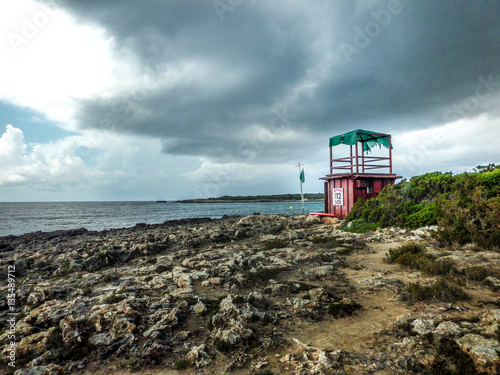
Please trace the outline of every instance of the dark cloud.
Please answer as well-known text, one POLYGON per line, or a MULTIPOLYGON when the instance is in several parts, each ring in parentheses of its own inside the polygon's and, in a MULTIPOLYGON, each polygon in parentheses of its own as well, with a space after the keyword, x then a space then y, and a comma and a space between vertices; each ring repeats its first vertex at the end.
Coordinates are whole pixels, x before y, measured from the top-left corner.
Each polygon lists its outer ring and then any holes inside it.
MULTIPOLYGON (((477 99, 460 111, 467 97, 475 97, 478 85, 489 79, 500 83, 499 55, 500 29, 498 25, 500 3, 494 0, 472 1, 459 0, 421 1, 292 1, 279 4, 261 1, 221 2, 178 0, 161 1, 109 0, 66 1, 64 5, 80 22, 102 26, 113 39, 117 55, 124 51, 132 52, 139 64, 139 71, 154 84, 143 86, 141 79, 129 90, 118 93, 109 99, 98 98, 79 102, 77 121, 82 128, 103 128, 121 132, 150 135, 162 139, 164 152, 175 154, 204 156, 220 160, 249 159, 279 161, 288 156, 297 145, 287 143, 276 136, 265 142, 253 140, 255 146, 245 146, 254 126, 268 127, 274 135, 286 130, 310 134, 309 145, 328 135, 361 127, 391 131, 424 127, 489 111, 491 100, 477 99), (294 116, 283 120, 276 116, 277 107, 294 116), (218 3, 227 5, 223 18, 213 5, 218 3)), ((497 84, 479 91, 497 95, 500 89, 497 84)))

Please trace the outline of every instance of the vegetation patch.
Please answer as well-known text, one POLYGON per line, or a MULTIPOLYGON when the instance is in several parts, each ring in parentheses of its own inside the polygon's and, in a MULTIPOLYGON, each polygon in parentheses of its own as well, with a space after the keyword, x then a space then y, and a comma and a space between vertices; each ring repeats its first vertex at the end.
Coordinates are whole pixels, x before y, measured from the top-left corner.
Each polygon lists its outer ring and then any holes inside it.
POLYGON ((335 318, 341 318, 353 315, 356 311, 362 309, 362 306, 358 303, 354 301, 350 300, 342 300, 340 301, 331 303, 328 307, 328 311, 330 315, 331 315, 335 318))
POLYGON ((142 367, 142 362, 140 358, 136 357, 132 357, 127 360, 126 365, 129 368, 133 370, 137 370, 142 367))
POLYGON ((161 273, 165 272, 170 271, 172 270, 172 266, 168 265, 158 265, 155 270, 156 273, 161 273))
POLYGON ((411 302, 421 301, 438 300, 446 302, 453 302, 457 300, 464 300, 470 297, 459 287, 443 279, 440 279, 431 285, 422 285, 418 282, 409 284, 406 289, 407 293, 406 299, 411 302))
POLYGON ((322 244, 327 249, 331 249, 339 247, 345 246, 346 241, 342 239, 340 239, 334 236, 323 237, 319 236, 316 236, 312 238, 312 242, 316 244, 322 244))
POLYGON ((470 280, 479 281, 484 281, 487 277, 492 275, 492 271, 488 269, 483 266, 470 266, 472 267, 467 267, 463 269, 463 273, 466 278, 470 280))
POLYGON ((183 370, 187 369, 191 366, 191 362, 187 359, 179 359, 175 361, 173 365, 174 369, 179 370, 183 370))
POLYGON ((475 172, 458 174, 435 172, 414 177, 409 181, 405 179, 398 184, 386 186, 378 196, 367 201, 359 200, 341 225, 341 229, 361 233, 378 228, 391 227, 397 227, 414 229, 422 226, 439 225, 439 229, 436 236, 442 245, 462 244, 474 242, 480 247, 495 249, 500 242, 500 166, 491 165, 487 166, 478 166, 475 172))
POLYGON ((267 281, 276 277, 278 270, 274 269, 266 268, 261 267, 261 268, 256 269, 256 271, 251 271, 249 270, 245 272, 246 279, 252 282, 258 283, 262 283, 267 281))
POLYGON ((117 303, 125 299, 126 297, 126 295, 125 294, 121 294, 118 292, 114 291, 113 293, 106 297, 103 301, 103 303, 108 304, 112 304, 117 303))
POLYGON ((453 339, 447 338, 442 338, 437 345, 437 356, 432 364, 432 374, 448 374, 452 375, 471 374, 477 374, 477 372, 473 361, 469 355, 460 349, 457 343, 453 339))
POLYGON ((258 369, 252 374, 257 375, 275 375, 274 372, 269 369, 258 369))
POLYGON ((157 258, 150 258, 148 259, 142 263, 142 266, 153 265, 157 263, 157 258))
POLYGON ((357 233, 366 233, 371 231, 375 231, 381 226, 376 222, 369 222, 363 218, 355 219, 350 222, 347 216, 340 228, 345 231, 357 233))
POLYGON ((278 239, 280 238, 272 240, 267 241, 264 243, 263 250, 269 250, 277 248, 282 248, 286 247, 289 243, 289 241, 284 239, 278 239))
POLYGON ((223 340, 219 339, 215 339, 214 344, 215 347, 219 352, 226 353, 232 350, 233 348, 233 346, 229 343, 223 340))
POLYGON ((444 276, 457 273, 456 269, 450 261, 437 259, 434 255, 427 253, 422 245, 414 243, 410 243, 401 246, 395 250, 391 249, 387 255, 387 263, 394 263, 413 268, 430 275, 440 275, 444 276))

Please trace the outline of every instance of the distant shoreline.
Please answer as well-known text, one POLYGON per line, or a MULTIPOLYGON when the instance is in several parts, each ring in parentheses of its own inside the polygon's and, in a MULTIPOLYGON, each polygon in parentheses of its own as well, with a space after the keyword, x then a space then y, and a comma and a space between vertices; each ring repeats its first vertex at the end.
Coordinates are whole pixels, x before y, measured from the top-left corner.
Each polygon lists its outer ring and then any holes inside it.
MULTIPOLYGON (((187 199, 174 201, 174 203, 248 203, 271 202, 300 202, 301 198, 300 194, 278 194, 274 195, 267 195, 245 196, 225 196, 209 198, 201 198, 187 199)), ((307 193, 303 195, 305 201, 324 201, 324 193, 307 193)))
MULTIPOLYGON (((190 199, 184 200, 174 201, 174 203, 254 203, 277 202, 301 202, 301 199, 285 199, 281 200, 277 199, 267 199, 237 200, 209 199, 190 199)), ((325 199, 304 199, 304 201, 322 201, 325 199)))

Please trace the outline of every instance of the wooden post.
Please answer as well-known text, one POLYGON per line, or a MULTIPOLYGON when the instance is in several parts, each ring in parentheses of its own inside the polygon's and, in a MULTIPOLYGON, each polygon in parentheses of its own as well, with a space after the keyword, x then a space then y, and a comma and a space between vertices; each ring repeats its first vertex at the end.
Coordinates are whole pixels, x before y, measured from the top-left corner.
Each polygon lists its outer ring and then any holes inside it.
POLYGON ((356 168, 356 173, 359 174, 359 162, 358 147, 358 143, 356 139, 355 148, 355 152, 356 168))
POLYGON ((330 146, 330 174, 333 174, 333 157, 332 146, 330 146))
POLYGON ((365 167, 364 150, 364 143, 362 140, 361 144, 362 160, 362 173, 365 173, 365 167))
POLYGON ((392 145, 391 136, 389 136, 389 173, 392 174, 392 145))
POLYGON ((351 175, 353 172, 353 148, 351 144, 350 147, 350 161, 351 171, 351 175))

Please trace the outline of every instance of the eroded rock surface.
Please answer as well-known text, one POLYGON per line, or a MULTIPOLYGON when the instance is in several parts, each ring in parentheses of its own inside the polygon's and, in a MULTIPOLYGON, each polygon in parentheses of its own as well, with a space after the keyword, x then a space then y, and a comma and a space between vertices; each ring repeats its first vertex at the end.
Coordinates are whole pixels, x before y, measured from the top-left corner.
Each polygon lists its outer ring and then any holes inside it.
MULTIPOLYGON (((121 373, 136 369, 189 367, 195 373, 213 374, 245 369, 253 373, 267 369, 280 373, 300 374, 389 373, 399 374, 416 373, 429 366, 456 367, 453 355, 474 370, 492 374, 499 369, 498 339, 500 311, 494 302, 498 295, 498 253, 466 249, 444 252, 432 241, 433 226, 412 231, 390 228, 367 234, 340 232, 337 223, 326 223, 316 218, 297 216, 254 216, 228 217, 219 220, 201 219, 173 221, 157 225, 138 225, 132 228, 94 232, 83 229, 0 237, 0 264, 3 275, 8 265, 16 265, 16 375, 82 373, 89 369, 108 366, 121 373), (468 281, 473 297, 457 305, 434 301, 410 305, 401 298, 410 282, 430 282, 432 278, 417 271, 383 263, 384 242, 395 246, 409 241, 424 243, 435 256, 450 261, 460 273, 478 272, 474 265, 491 269, 484 281, 468 281)), ((9 350, 7 343, 8 331, 0 333, 4 369, 9 350)), ((1 321, 7 327, 7 301, 3 300, 1 321)), ((7 295, 6 283, 1 290, 7 295)))

